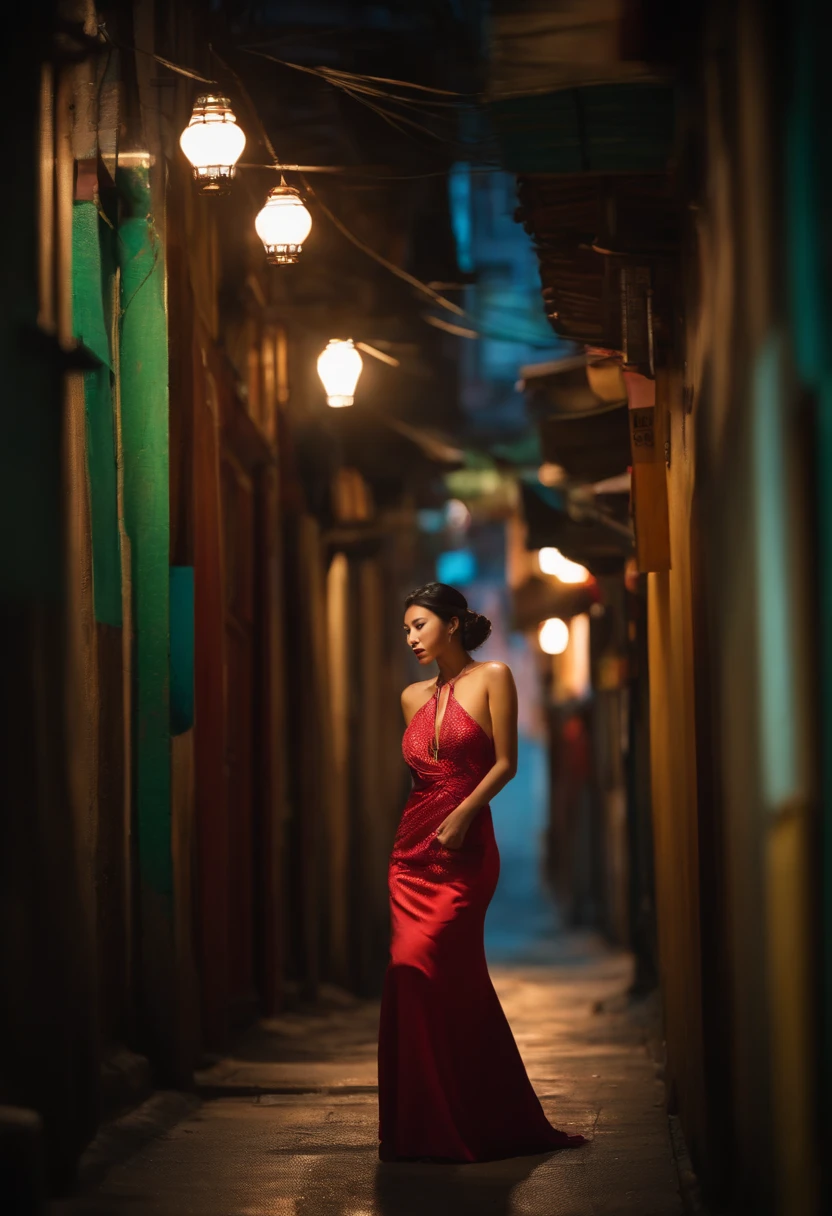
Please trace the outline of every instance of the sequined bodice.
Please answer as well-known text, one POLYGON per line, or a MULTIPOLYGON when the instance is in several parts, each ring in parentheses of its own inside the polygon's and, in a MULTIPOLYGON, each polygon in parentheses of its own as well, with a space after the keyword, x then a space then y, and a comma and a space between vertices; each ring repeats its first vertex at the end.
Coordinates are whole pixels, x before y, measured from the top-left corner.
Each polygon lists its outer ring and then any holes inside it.
MULTIPOLYGON (((419 865, 431 864, 437 858, 437 849, 448 855, 434 839, 434 833, 443 820, 473 791, 495 762, 494 742, 476 721, 459 703, 450 684, 440 727, 438 757, 433 757, 433 745, 436 735, 437 700, 433 697, 415 713, 404 733, 402 744, 403 756, 411 771, 414 786, 404 808, 393 850, 393 859, 419 865)), ((468 831, 463 849, 450 852, 451 857, 473 856, 491 830, 490 808, 484 807, 477 815, 468 831)))

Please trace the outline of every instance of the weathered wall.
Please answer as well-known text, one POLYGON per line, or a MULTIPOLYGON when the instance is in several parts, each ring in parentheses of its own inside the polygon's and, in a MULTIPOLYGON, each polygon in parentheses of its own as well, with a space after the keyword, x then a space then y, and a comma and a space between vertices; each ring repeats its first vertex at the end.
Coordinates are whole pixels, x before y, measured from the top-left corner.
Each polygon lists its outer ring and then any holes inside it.
POLYGON ((2 203, 9 240, 6 262, 7 288, 0 313, 0 344, 4 369, 2 474, 0 485, 3 562, 0 580, 2 703, 0 826, 0 989, 0 1101, 32 1108, 44 1119, 46 1168, 54 1188, 70 1183, 78 1155, 93 1133, 97 1121, 99 1089, 92 890, 88 882, 92 840, 90 809, 95 797, 84 746, 80 759, 73 754, 68 711, 79 709, 82 743, 89 723, 86 676, 72 649, 79 632, 86 638, 81 608, 91 613, 92 583, 83 586, 71 556, 75 544, 90 557, 85 541, 84 399, 79 370, 72 371, 72 223, 71 74, 47 67, 49 7, 16 14, 15 33, 4 44, 13 59, 17 120, 9 131, 17 184, 2 203))
POLYGON ((818 1049, 812 973, 818 957, 811 916, 821 891, 810 851, 820 825, 816 784, 814 655, 818 647, 813 609, 811 414, 795 371, 794 352, 801 339, 788 309, 788 239, 783 223, 787 139, 783 119, 792 85, 783 49, 794 31, 784 13, 778 23, 763 6, 749 1, 709 9, 701 68, 701 124, 686 131, 688 168, 700 165, 685 279, 689 284, 684 383, 666 385, 672 423, 669 489, 673 568, 667 576, 650 576, 651 705, 659 941, 666 1014, 669 1081, 690 1146, 706 1184, 743 1210, 797 1214, 818 1211, 819 1140, 815 1115, 818 1049))
POLYGON ((119 170, 118 181, 127 209, 119 227, 121 346, 119 371, 124 463, 125 527, 131 546, 134 616, 134 700, 135 706, 134 779, 140 913, 139 965, 142 1014, 141 1036, 161 1075, 171 1078, 182 1074, 171 1037, 175 1007, 174 958, 169 671, 170 624, 169 615, 168 362, 164 285, 164 250, 152 216, 148 166, 139 164, 134 168, 119 170))
MULTIPOLYGON (((828 1145, 832 1139, 832 1107, 827 1099, 832 1083, 832 634, 827 626, 832 617, 832 348, 829 338, 832 316, 832 233, 827 219, 832 211, 832 160, 817 153, 826 138, 832 117, 832 84, 826 39, 816 37, 827 9, 821 0, 802 0, 794 6, 794 21, 789 60, 791 84, 786 112, 786 167, 784 218, 787 232, 788 274, 785 285, 793 329, 795 369, 805 390, 811 450, 803 470, 815 476, 814 522, 810 560, 817 574, 814 588, 817 598, 814 662, 817 675, 818 714, 815 737, 818 751, 819 815, 812 827, 809 845, 814 851, 814 871, 821 886, 812 904, 818 965, 815 981, 819 1051, 813 1122, 820 1145, 828 1145)), ((832 1171, 827 1154, 822 1154, 823 1174, 821 1205, 832 1206, 832 1171)))
POLYGON ((671 465, 667 476, 672 570, 648 575, 648 613, 653 819, 659 959, 667 1044, 670 1110, 681 1115, 693 1157, 700 1167, 708 1161, 708 1135, 703 1068, 700 915, 701 870, 698 839, 697 768, 694 691, 694 653, 692 619, 690 552, 690 516, 694 469, 690 418, 685 419, 678 375, 664 371, 657 375, 657 407, 671 413, 671 465))

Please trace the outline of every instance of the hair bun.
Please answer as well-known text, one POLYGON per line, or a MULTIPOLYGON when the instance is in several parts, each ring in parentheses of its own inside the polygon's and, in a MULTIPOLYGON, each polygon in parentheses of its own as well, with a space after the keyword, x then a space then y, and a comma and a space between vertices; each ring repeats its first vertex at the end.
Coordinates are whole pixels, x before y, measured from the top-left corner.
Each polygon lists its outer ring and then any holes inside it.
POLYGON ((469 608, 465 597, 458 589, 446 584, 433 582, 411 592, 405 601, 405 609, 417 604, 427 608, 447 623, 455 618, 459 620, 461 640, 465 650, 470 651, 482 644, 488 637, 491 631, 491 622, 485 617, 469 608))
POLYGON ((491 633, 492 627, 491 621, 485 616, 474 611, 469 608, 466 612, 461 627, 462 643, 466 651, 471 651, 484 643, 491 633))

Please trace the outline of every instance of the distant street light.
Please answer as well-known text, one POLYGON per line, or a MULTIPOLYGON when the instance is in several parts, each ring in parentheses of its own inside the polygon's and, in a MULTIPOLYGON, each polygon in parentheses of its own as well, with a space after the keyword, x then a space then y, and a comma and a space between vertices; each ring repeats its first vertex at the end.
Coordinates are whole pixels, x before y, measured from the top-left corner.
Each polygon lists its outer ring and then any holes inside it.
POLYGON ((578 584, 587 582, 590 577, 589 569, 566 558, 557 548, 545 547, 538 551, 538 561, 541 572, 556 577, 561 582, 567 584, 578 584))
POLYGON ((189 123, 180 136, 180 147, 193 167, 193 174, 203 194, 226 194, 236 173, 236 163, 245 148, 246 138, 231 109, 228 98, 215 94, 204 94, 197 97, 189 123))
POLYGON ((540 625, 538 638, 541 649, 544 653, 551 655, 559 655, 565 651, 569 641, 569 627, 561 618, 549 618, 540 625))
POLYGON ((319 357, 317 363, 317 369, 327 395, 327 403, 334 408, 351 406, 354 401, 355 389, 363 367, 363 361, 352 340, 332 339, 319 357))
POLYGON ((269 192, 264 206, 257 216, 255 222, 256 232, 264 245, 268 262, 275 266, 296 263, 312 226, 312 219, 299 192, 281 179, 281 183, 269 192))

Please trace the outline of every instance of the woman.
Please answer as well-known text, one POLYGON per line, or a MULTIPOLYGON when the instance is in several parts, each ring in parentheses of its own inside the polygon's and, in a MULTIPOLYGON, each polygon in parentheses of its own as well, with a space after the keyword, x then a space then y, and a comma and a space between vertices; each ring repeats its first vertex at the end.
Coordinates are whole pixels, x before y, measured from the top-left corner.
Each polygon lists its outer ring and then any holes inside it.
POLYGON ((392 928, 391 955, 383 993, 379 1042, 380 1159, 387 1161, 412 1159, 471 1162, 542 1152, 585 1143, 583 1136, 570 1136, 550 1126, 532 1087, 487 971, 483 939, 485 913, 498 881, 499 859, 488 802, 515 775, 517 759, 517 698, 511 671, 502 662, 473 662, 469 653, 487 639, 491 628, 488 619, 468 609, 464 595, 443 583, 431 583, 407 597, 404 624, 407 641, 422 667, 436 661, 439 675, 411 685, 401 694, 406 727, 402 748, 414 781, 394 843, 389 870, 392 928))

